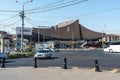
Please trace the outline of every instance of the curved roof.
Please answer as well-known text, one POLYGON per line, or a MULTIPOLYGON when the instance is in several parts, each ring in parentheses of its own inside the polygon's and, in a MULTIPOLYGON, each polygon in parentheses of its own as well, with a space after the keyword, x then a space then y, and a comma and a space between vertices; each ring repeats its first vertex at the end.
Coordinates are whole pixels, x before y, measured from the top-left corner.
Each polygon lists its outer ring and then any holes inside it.
POLYGON ((57 25, 59 29, 60 28, 61 28, 69 25, 76 22, 78 20, 70 20, 72 21, 68 21, 60 23, 57 25))
POLYGON ((84 27, 85 26, 80 25, 81 30, 81 34, 82 36, 81 37, 85 40, 91 40, 98 39, 102 38, 102 35, 103 33, 93 31, 84 27))
MULTIPOLYGON (((85 40, 83 39, 88 40, 97 39, 102 37, 102 33, 91 31, 93 30, 90 30, 79 24, 79 20, 71 20, 73 21, 69 21, 61 23, 54 27, 48 28, 43 29, 45 28, 39 28, 39 32, 40 34, 45 36, 50 37, 57 39, 61 39, 59 40, 63 39, 64 40, 65 39, 70 40, 74 38, 74 40, 81 40, 79 39, 85 40)), ((33 34, 38 34, 38 28, 33 28, 33 34)))

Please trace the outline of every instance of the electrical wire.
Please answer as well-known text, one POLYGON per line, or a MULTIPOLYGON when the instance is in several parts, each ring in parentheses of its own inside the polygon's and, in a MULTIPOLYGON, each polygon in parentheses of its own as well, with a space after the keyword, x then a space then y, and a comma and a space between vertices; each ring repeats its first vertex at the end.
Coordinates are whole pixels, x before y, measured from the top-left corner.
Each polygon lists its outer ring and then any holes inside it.
MULTIPOLYGON (((27 22, 28 23, 33 26, 38 26, 40 25, 39 22, 34 21, 34 20, 29 18, 25 18, 27 22), (38 25, 36 25, 36 24, 37 24, 38 25)), ((41 26, 40 27, 44 28, 47 27, 51 27, 49 26, 41 26)))
POLYGON ((19 19, 14 22, 10 24, 0 24, 2 26, 11 26, 16 24, 22 20, 20 19, 19 19))
POLYGON ((18 12, 20 11, 8 10, 0 10, 0 12, 18 12))
MULTIPOLYGON (((25 18, 26 21, 29 24, 33 26, 37 26, 33 24, 29 19, 25 18)), ((37 25, 38 26, 38 25, 37 25)))
POLYGON ((77 2, 74 2, 77 0, 73 0, 68 2, 62 3, 61 3, 58 5, 59 4, 51 6, 45 8, 45 9, 38 11, 33 12, 31 13, 44 12, 49 11, 57 9, 66 7, 80 3, 86 1, 86 0, 81 1, 77 2))
POLYGON ((71 16, 71 17, 61 17, 61 18, 77 18, 80 17, 80 18, 120 18, 119 16, 118 17, 117 16, 116 17, 86 17, 86 16, 88 16, 88 15, 100 14, 100 13, 111 12, 112 11, 120 10, 120 8, 112 8, 112 9, 106 9, 106 10, 96 11, 97 12, 85 13, 86 14, 76 15, 76 16, 71 16), (85 17, 84 17, 85 16, 85 17))
POLYGON ((0 22, 1 23, 2 23, 9 20, 13 18, 18 17, 18 14, 14 15, 1 21, 0 22))
POLYGON ((34 21, 34 20, 27 17, 28 18, 24 18, 31 21, 35 23, 36 24, 40 24, 38 22, 34 21))
POLYGON ((80 15, 78 16, 85 16, 90 15, 103 13, 112 11, 119 10, 120 10, 120 8, 113 8, 111 9, 110 9, 99 11, 88 13, 80 15))
POLYGON ((58 0, 60 1, 53 2, 42 6, 38 7, 28 10, 29 11, 37 10, 40 9, 47 7, 48 7, 57 3, 60 3, 66 0, 58 0))
POLYGON ((81 1, 75 0, 73 0, 68 2, 62 3, 58 4, 60 5, 56 5, 49 7, 48 7, 42 10, 30 12, 27 14, 31 14, 36 13, 49 11, 58 9, 63 8, 74 5, 88 1, 89 0, 79 0, 81 1))
POLYGON ((50 8, 59 6, 63 5, 77 1, 75 0, 71 0, 73 1, 69 1, 65 2, 66 1, 62 2, 56 3, 49 5, 45 6, 45 5, 38 8, 34 8, 33 10, 40 10, 50 8))
POLYGON ((17 16, 15 17, 10 19, 2 23, 3 24, 9 24, 14 22, 18 20, 18 19, 22 19, 21 18, 17 16))
POLYGON ((19 19, 17 20, 13 23, 6 25, 9 26, 10 26, 18 24, 21 20, 22 19, 19 19))

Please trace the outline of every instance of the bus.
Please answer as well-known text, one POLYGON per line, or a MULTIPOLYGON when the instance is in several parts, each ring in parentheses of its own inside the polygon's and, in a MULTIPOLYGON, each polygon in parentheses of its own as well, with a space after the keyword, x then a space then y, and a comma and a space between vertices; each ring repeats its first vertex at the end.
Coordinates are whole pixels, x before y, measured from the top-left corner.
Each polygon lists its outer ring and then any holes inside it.
POLYGON ((108 47, 104 48, 104 51, 107 52, 112 52, 110 53, 115 52, 120 52, 120 42, 110 42, 108 45, 107 43, 108 47))

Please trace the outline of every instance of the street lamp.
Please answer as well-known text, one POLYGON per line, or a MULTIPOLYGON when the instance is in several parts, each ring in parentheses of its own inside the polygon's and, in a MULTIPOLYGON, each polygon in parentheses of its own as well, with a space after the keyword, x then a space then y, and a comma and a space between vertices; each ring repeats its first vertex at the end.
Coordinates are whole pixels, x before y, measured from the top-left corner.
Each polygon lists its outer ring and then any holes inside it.
MULTIPOLYGON (((21 11, 19 16, 21 17, 22 21, 21 34, 21 53, 23 53, 23 34, 24 30, 23 32, 24 28, 24 16, 25 18, 24 10, 24 6, 30 2, 34 1, 33 0, 29 0, 23 3, 22 4, 22 11, 21 11)), ((22 3, 18 2, 18 0, 15 1, 20 4, 22 3)))

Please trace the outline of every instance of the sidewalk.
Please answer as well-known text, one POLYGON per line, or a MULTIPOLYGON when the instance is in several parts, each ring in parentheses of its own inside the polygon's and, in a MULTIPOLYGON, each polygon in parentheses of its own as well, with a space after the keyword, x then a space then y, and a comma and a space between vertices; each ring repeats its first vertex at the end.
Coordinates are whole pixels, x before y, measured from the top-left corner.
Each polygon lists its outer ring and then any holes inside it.
POLYGON ((105 71, 100 72, 96 72, 92 69, 80 69, 76 68, 68 69, 65 70, 60 68, 61 67, 57 67, 41 68, 25 67, 18 67, 16 68, 0 68, 0 80, 120 80, 120 73, 113 73, 109 71, 103 70, 105 71))

